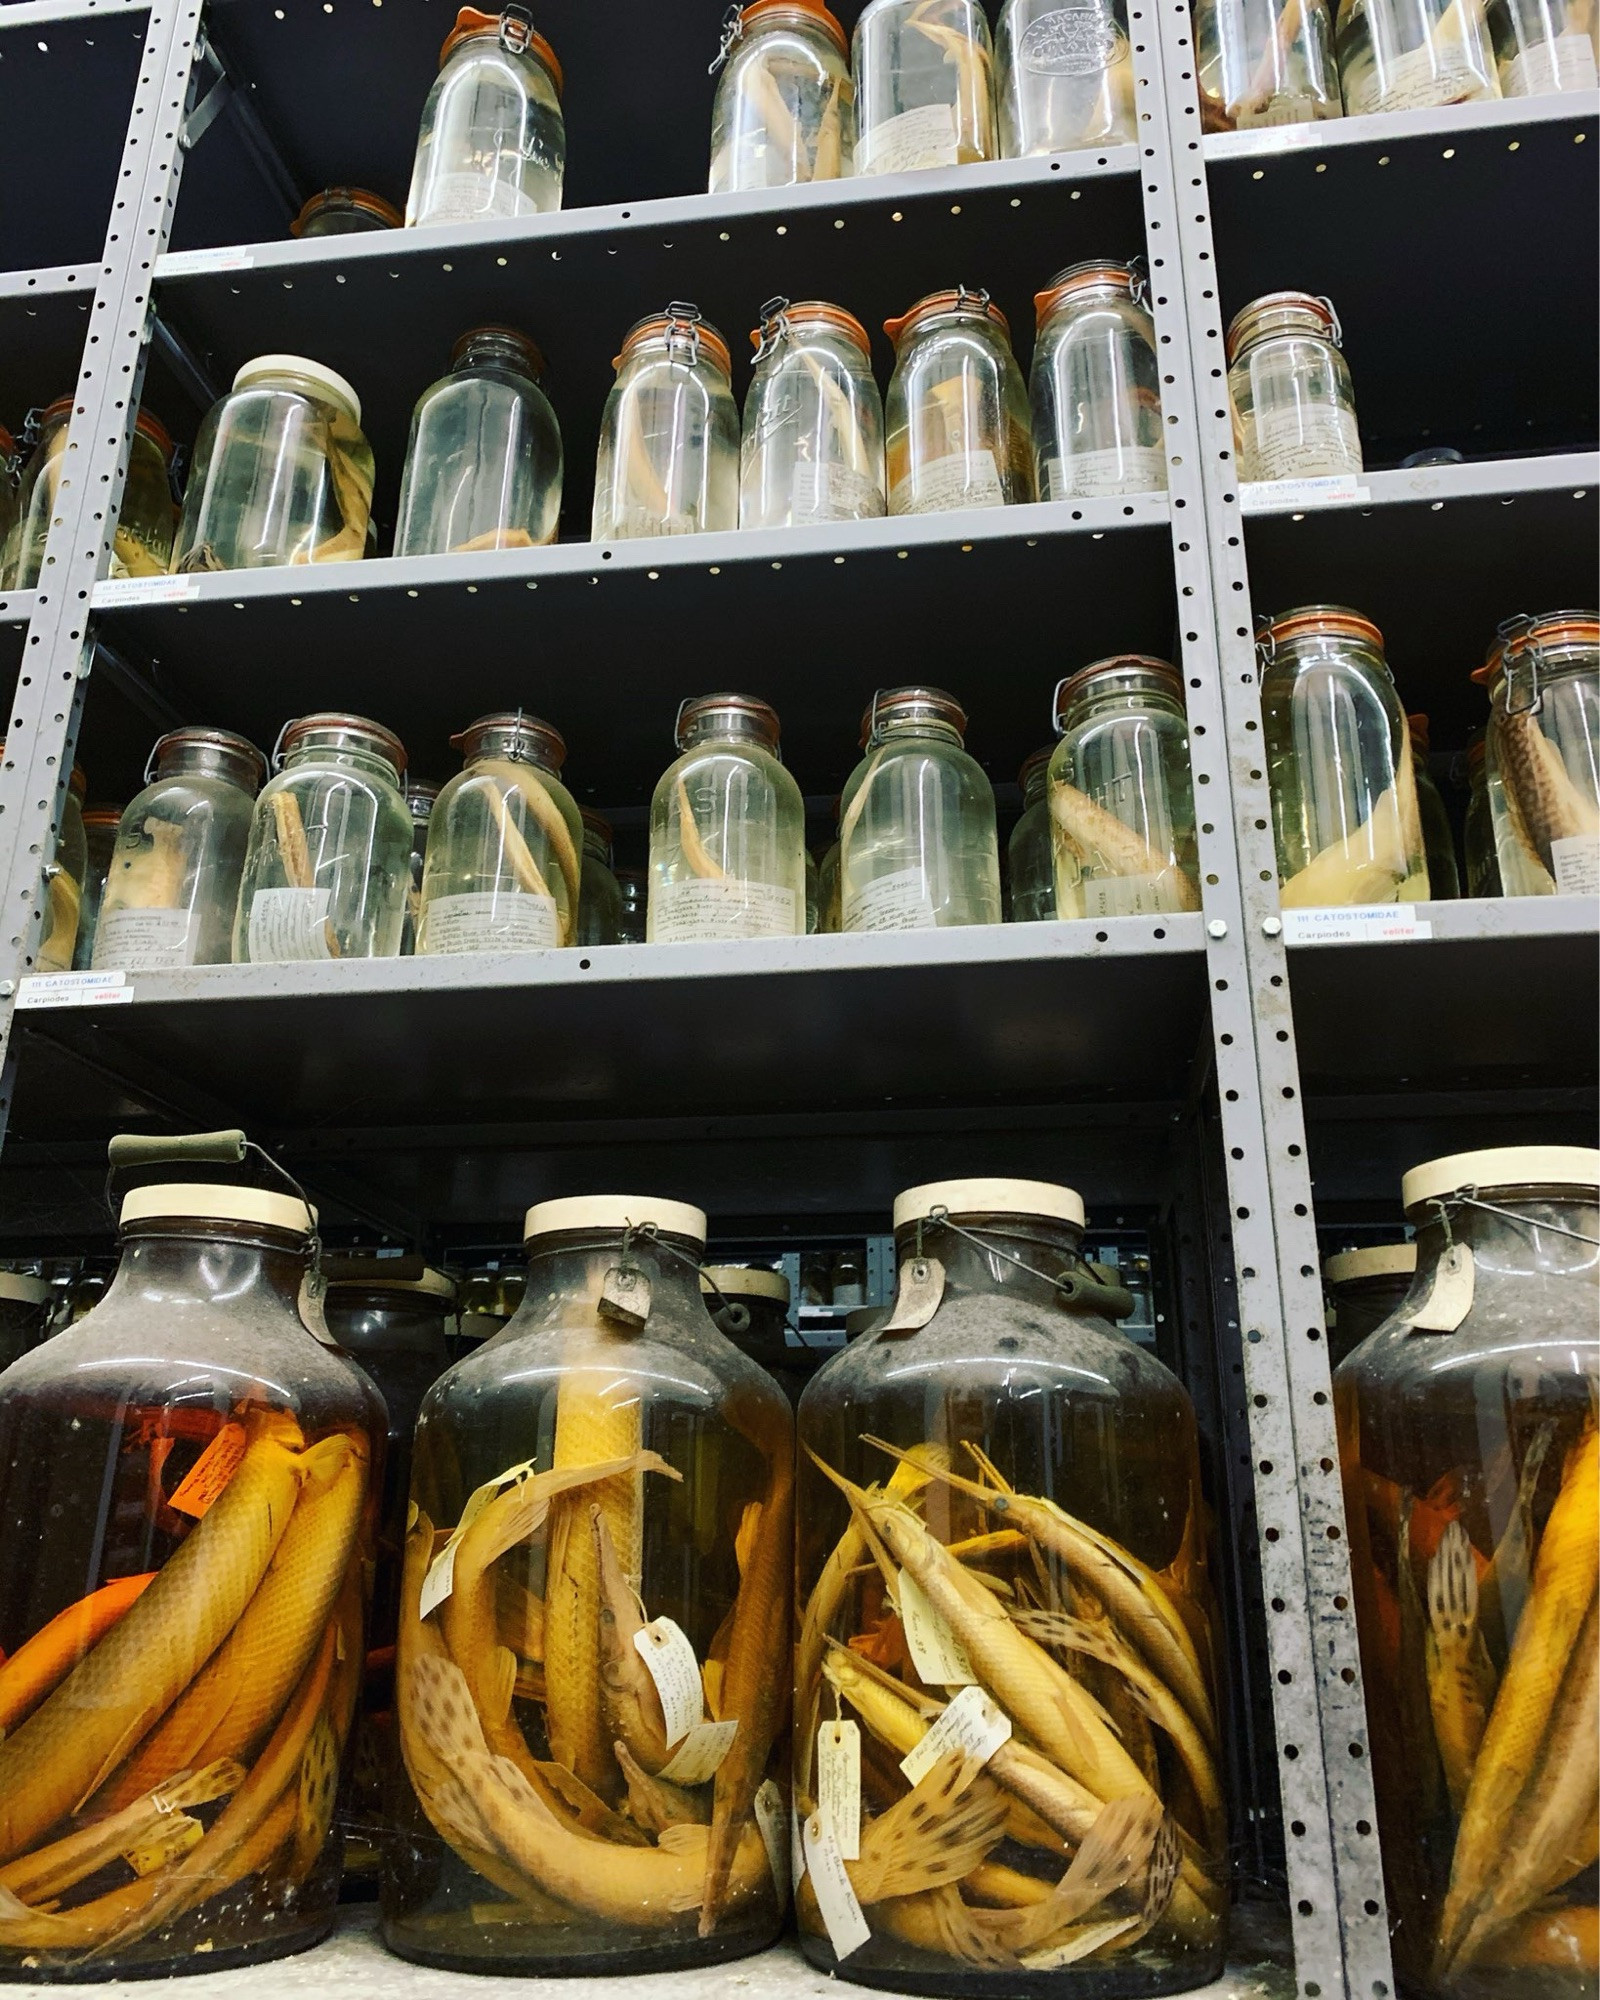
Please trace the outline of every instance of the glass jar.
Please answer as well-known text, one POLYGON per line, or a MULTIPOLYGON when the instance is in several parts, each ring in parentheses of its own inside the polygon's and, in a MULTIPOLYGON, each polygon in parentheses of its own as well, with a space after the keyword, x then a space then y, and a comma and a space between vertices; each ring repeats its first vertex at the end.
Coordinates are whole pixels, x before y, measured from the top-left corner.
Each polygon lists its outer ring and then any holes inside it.
POLYGON ((403 227, 404 218, 400 211, 380 196, 365 189, 350 187, 332 187, 319 192, 307 200, 290 226, 291 235, 302 240, 383 231, 403 227))
POLYGON ((44 1338, 52 1287, 44 1278, 6 1270, 0 1272, 0 1375, 44 1338))
POLYGON ((280 740, 277 769, 255 803, 232 943, 235 963, 398 956, 404 921, 413 825, 400 786, 406 752, 397 738, 381 725, 347 713, 322 712, 288 723, 280 740))
POLYGON ((1594 8, 1578 0, 1487 0, 1486 13, 1502 97, 1511 98, 1594 90, 1597 83, 1597 22, 1594 8))
POLYGON ((1432 900, 1460 898, 1461 888, 1453 831, 1448 810, 1429 768, 1429 717, 1425 714, 1407 715, 1419 811, 1429 880, 1429 893, 1432 900))
POLYGON ((683 703, 675 732, 680 755, 656 784, 650 811, 650 884, 647 938, 652 944, 805 935, 804 804, 797 784, 779 760, 779 717, 768 704, 744 695, 719 693, 683 703))
POLYGON ((1429 884, 1413 762, 1405 720, 1377 627, 1359 613, 1337 606, 1309 606, 1285 613, 1265 625, 1259 643, 1263 724, 1282 905, 1286 907, 1358 906, 1427 899, 1429 884))
POLYGON ((1047 500, 1165 490, 1167 481, 1155 330, 1147 308, 1143 267, 1095 260, 1062 270, 1035 299, 1039 327, 1030 371, 1032 433, 1037 458, 1039 498, 1047 500))
POLYGON ((852 1341, 815 1375, 801 1399, 794 1791, 808 1876, 849 1876, 862 1917, 800 1881, 796 1896, 802 1948, 813 1966, 902 1992, 1045 2000, 1083 1993, 1154 1994, 1202 1985, 1219 1974, 1225 1941, 1227 1824, 1211 1667, 1216 1631, 1195 1416, 1184 1386, 1151 1354, 1115 1330, 1134 1302, 1083 1258, 1084 1205, 1071 1189, 1024 1180, 961 1180, 908 1190, 894 1204, 899 1290, 894 1313, 852 1341), (983 1805, 939 1879, 954 1888, 938 1907, 922 1896, 881 1896, 897 1828, 977 1785, 983 1805), (1134 1853, 1133 1885, 1095 1904, 1102 1942, 1087 1966, 1072 1963, 1087 1941, 1047 1894, 1113 1801, 1120 1881, 1134 1853), (960 1707, 985 1768, 977 1779, 924 1743, 934 1718, 960 1707), (841 1807, 840 1769, 857 1768, 876 1816, 841 1807))
POLYGON ((1086 148, 1133 144, 1137 133, 1134 79, 1124 0, 1005 0, 995 35, 996 77, 1000 156, 1012 159, 1086 148))
POLYGON ((1486 743, 1481 735, 1467 750, 1467 766, 1469 794, 1463 829, 1463 845, 1467 896, 1474 898, 1498 897, 1503 893, 1486 777, 1486 743))
POLYGON ((220 729, 192 727, 171 732, 157 741, 146 767, 146 785, 121 815, 93 956, 95 970, 120 969, 144 972, 229 962, 255 799, 266 773, 266 760, 249 740, 220 729))
POLYGON ((596 542, 737 528, 739 512, 739 414, 732 390, 727 343, 691 303, 673 302, 664 313, 642 319, 629 331, 615 365, 617 373, 604 409, 598 451, 591 538, 596 542))
POLYGON ((1197 0, 1194 8, 1202 130, 1210 132, 1314 121, 1342 116, 1343 110, 1335 53, 1332 11, 1327 0, 1197 0))
POLYGON ((72 970, 89 970, 92 966, 92 954, 107 881, 123 809, 115 806, 99 806, 82 811, 85 836, 86 868, 72 970))
POLYGON ((788 1278, 780 1271, 758 1266, 710 1265, 700 1272, 700 1288, 711 1316, 739 1350, 775 1379, 788 1362, 787 1329, 791 1290, 788 1278), (743 1307, 743 1313, 727 1314, 728 1305, 743 1307))
POLYGON ((1334 1389, 1381 1846, 1396 1970, 1408 1990, 1425 1995, 1579 1995, 1591 1980, 1597 1768, 1596 1722, 1597 1398, 1600 1380, 1600 1154, 1571 1146, 1519 1146, 1438 1159, 1405 1174, 1401 1200, 1417 1232, 1417 1271, 1409 1298, 1336 1371, 1334 1389))
MULTIPOLYGON (((171 489, 172 440, 157 418, 142 407, 138 412, 107 574, 119 578, 165 574, 170 559, 176 515, 171 489)), ((16 517, 3 567, 6 588, 34 589, 43 566, 47 536, 56 511, 58 486, 75 399, 66 395, 42 412, 39 440, 25 467, 17 497, 16 517)))
POLYGON ((1228 385, 1239 480, 1253 482, 1360 473, 1364 466, 1349 369, 1340 350, 1341 329, 1330 300, 1284 291, 1257 298, 1235 317, 1227 333, 1228 385))
POLYGON ((374 1454, 363 1393, 348 1365, 316 1344, 297 1311, 313 1223, 302 1200, 249 1185, 170 1183, 136 1188, 121 1203, 121 1260, 109 1291, 84 1319, 23 1358, 0 1379, 0 1677, 0 1846, 10 1891, 0 1923, 0 1975, 26 1980, 84 1969, 90 1977, 160 1976, 275 1958, 317 1942, 334 1921, 341 1842, 329 1834, 361 1671, 369 1478, 374 1454))
POLYGON ((609 821, 588 807, 579 807, 583 838, 580 872, 579 916, 575 941, 582 947, 621 942, 622 892, 612 869, 612 829, 609 821))
POLYGON ((543 358, 533 342, 511 328, 485 325, 460 336, 452 352, 450 372, 423 393, 413 415, 398 504, 394 546, 396 557, 544 546, 557 538, 564 460, 559 424, 541 385, 543 358))
POLYGON ((1008 322, 985 292, 958 288, 925 296, 902 317, 884 323, 897 352, 885 405, 888 508, 891 516, 1033 501, 1036 490, 1027 390, 1011 349, 1008 322))
POLYGON ((854 149, 854 94, 849 65, 849 47, 843 28, 823 0, 756 0, 730 15, 717 65, 720 70, 713 110, 709 191, 714 194, 829 180, 851 174, 854 149))
POLYGON ((412 827, 409 881, 406 892, 406 912, 402 938, 401 955, 414 954, 417 925, 421 910, 421 898, 429 825, 440 787, 436 784, 408 776, 405 783, 404 796, 412 827))
MULTIPOLYGON (((817 932, 822 935, 841 931, 840 842, 837 835, 824 852, 818 867, 817 900, 817 932)), ((837 825, 838 813, 836 801, 835 820, 837 825)))
MULTIPOLYGON (((61 819, 54 856, 43 872, 44 898, 42 933, 34 957, 34 971, 40 973, 66 972, 73 966, 88 862, 86 837, 81 808, 88 784, 81 768, 74 765, 61 807, 61 819)), ((4 741, 0 738, 0 757, 4 756, 4 741)))
POLYGON ((332 370, 300 356, 263 355, 239 368, 230 393, 215 404, 202 422, 188 479, 172 568, 178 573, 356 560, 366 553, 374 476, 372 452, 361 430, 361 404, 352 387, 332 370))
POLYGON ((647 930, 648 876, 646 870, 619 868, 614 870, 622 900, 619 942, 645 943, 647 930))
POLYGON ((1199 909, 1198 859, 1182 679, 1169 663, 1140 655, 1117 655, 1093 664, 1058 685, 1054 702, 1060 739, 1051 756, 1048 779, 1057 907, 1062 913, 1095 918, 1199 909))
POLYGON ((496 14, 463 7, 441 50, 439 72, 424 105, 405 219, 408 227, 519 217, 557 211, 561 205, 566 143, 561 101, 562 70, 548 42, 535 30, 526 8, 516 5, 496 14))
POLYGON ((1336 46, 1345 110, 1350 115, 1411 110, 1501 97, 1501 89, 1482 0, 1339 0, 1336 21, 1336 46))
POLYGON ((506 1325, 523 1296, 523 1273, 510 1271, 497 1259, 466 1273, 458 1290, 459 1311, 455 1337, 451 1345, 454 1360, 475 1349, 506 1325))
POLYGON ((869 0, 856 22, 853 41, 853 68, 856 90, 855 174, 886 174, 967 164, 998 157, 991 35, 979 0, 869 0))
POLYGON ((993 790, 980 765, 964 750, 965 712, 952 695, 932 687, 908 687, 876 693, 862 721, 863 756, 842 794, 839 864, 841 927, 846 932, 914 929, 1001 922, 1002 906, 993 790))
POLYGON ((555 727, 517 711, 482 717, 451 742, 463 752, 463 770, 442 789, 430 825, 417 946, 418 955, 569 945, 574 941, 580 905, 582 828, 577 805, 559 778, 567 746, 555 727))
POLYGON ((513 1321, 430 1390, 417 1427, 398 1658, 398 1714, 407 1774, 417 1806, 389 1846, 382 1934, 392 1949, 432 1965, 509 1973, 626 1973, 711 1963, 765 1947, 779 1931, 783 1900, 756 1816, 782 1827, 792 1579, 793 1421, 782 1393, 712 1323, 698 1286, 706 1218, 685 1203, 602 1195, 543 1203, 528 1212, 528 1291, 513 1321), (494 1851, 485 1851, 483 1813, 499 1831, 494 1851))
POLYGON ((1007 878, 1010 895, 1010 920, 1016 922, 1051 920, 1057 915, 1051 823, 1047 793, 1047 775, 1052 749, 1045 747, 1032 752, 1021 767, 1018 778, 1024 808, 1010 835, 1007 853, 1007 878))
POLYGON ((1475 680, 1489 689, 1490 717, 1487 735, 1488 790, 1504 893, 1600 894, 1600 613, 1568 610, 1509 620, 1475 680))
POLYGON ((785 527, 819 522, 878 518, 885 512, 882 402, 872 370, 868 335, 858 320, 839 307, 819 302, 793 304, 780 296, 762 307, 762 325, 750 335, 756 351, 745 407, 741 448, 741 527, 785 527))
POLYGON ((816 934, 818 922, 818 893, 820 877, 817 861, 808 847, 803 853, 805 882, 806 921, 805 925, 806 935, 816 934))
POLYGON ((0 425, 0 588, 8 588, 6 567, 9 554, 8 547, 18 519, 18 479, 20 459, 15 440, 11 432, 0 425))
POLYGON ((1406 1241, 1348 1249, 1328 1257, 1323 1263, 1323 1281, 1331 1363, 1335 1367, 1392 1314, 1410 1291, 1416 1266, 1416 1243, 1406 1241))

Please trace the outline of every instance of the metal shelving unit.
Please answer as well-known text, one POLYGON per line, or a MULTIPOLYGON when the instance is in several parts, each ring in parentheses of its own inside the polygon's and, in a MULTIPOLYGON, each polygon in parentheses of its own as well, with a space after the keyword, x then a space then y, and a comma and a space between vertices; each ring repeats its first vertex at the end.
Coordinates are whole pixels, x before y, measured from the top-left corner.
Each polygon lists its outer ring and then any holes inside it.
MULTIPOLYGON (((40 590, 0 601, 0 673, 16 676, 0 782, 0 1030, 11 1037, 1 1094, 0 1249, 104 1243, 98 1181, 108 1131, 243 1122, 305 1177, 330 1228, 424 1246, 509 1239, 527 1201, 623 1180, 702 1200, 729 1242, 871 1234, 897 1187, 948 1171, 1028 1173, 1081 1185, 1096 1225, 1136 1217, 1162 1267, 1160 1346, 1195 1392, 1224 1547, 1236 1864, 1292 1918, 1298 1994, 1387 2000, 1389 1964, 1317 1275, 1319 1229, 1393 1222, 1401 1168, 1474 1142, 1579 1136, 1593 1106, 1596 912, 1578 900, 1417 905, 1408 936, 1298 942, 1277 908, 1250 611, 1344 599, 1378 618, 1404 695, 1454 748, 1481 710, 1466 675, 1509 611, 1591 600, 1599 463, 1592 398, 1596 99, 1560 98, 1201 138, 1187 0, 1131 0, 1140 146, 720 199, 701 187, 720 1, 544 0, 538 13, 567 70, 568 208, 524 223, 297 243, 286 226, 304 196, 339 181, 403 198, 418 113, 455 0, 118 0, 0 5, 0 163, 31 160, 64 67, 97 135, 38 203, 0 218, 0 381, 41 402, 78 366, 67 475, 40 590), (1002 787, 1044 734, 1056 676, 1126 646, 1182 660, 1200 817, 1203 910, 1179 918, 922 934, 111 976, 52 1000, 26 987, 62 782, 79 755, 100 797, 128 795, 161 728, 204 719, 271 741, 287 715, 343 703, 390 721, 425 774, 445 775, 445 737, 484 709, 523 700, 568 732, 577 795, 637 825, 686 688, 746 682, 775 701, 805 790, 824 800, 850 770, 860 707, 881 681, 934 677, 971 699, 973 748, 1002 787), (595 434, 615 346, 632 320, 672 296, 692 297, 736 340, 771 293, 836 297, 873 325, 939 284, 985 284, 1009 314, 1026 365, 1035 288, 1079 256, 1147 255, 1169 433, 1167 495, 598 548, 585 541, 595 434), (184 442, 241 359, 271 348, 317 354, 357 383, 378 461, 377 516, 392 511, 410 408, 464 326, 498 317, 526 326, 545 348, 568 455, 562 542, 530 552, 121 583, 104 575, 139 395, 184 442), (1335 297, 1373 471, 1322 504, 1237 487, 1222 377, 1222 327, 1244 299, 1291 284, 1335 297), (1396 470, 1405 455, 1446 442, 1472 454, 1464 464, 1396 470)), ((821 1985, 781 1953, 751 1971, 774 1994, 821 1985)), ((409 1977, 338 1961, 341 1991, 409 1977)))

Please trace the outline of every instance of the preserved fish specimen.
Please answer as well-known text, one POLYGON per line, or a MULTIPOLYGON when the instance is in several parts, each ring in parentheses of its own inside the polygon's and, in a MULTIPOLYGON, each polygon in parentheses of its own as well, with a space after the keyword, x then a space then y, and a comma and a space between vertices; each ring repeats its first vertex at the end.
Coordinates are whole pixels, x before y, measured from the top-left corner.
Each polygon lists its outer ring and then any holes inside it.
POLYGON ((405 221, 409 227, 554 212, 561 206, 566 136, 561 106, 562 72, 553 50, 520 6, 496 14, 463 7, 441 49, 439 73, 424 105, 405 221))
MULTIPOLYGON (((171 482, 174 444, 161 422, 143 407, 138 412, 108 571, 114 577, 163 575, 170 564, 176 518, 171 482)), ((57 492, 75 399, 67 395, 43 412, 39 441, 23 473, 11 526, 0 561, 0 585, 11 590, 36 587, 44 559, 46 539, 57 509, 57 492)), ((4 456, 14 449, 6 433, 4 456)))
POLYGON ((1133 69, 1123 0, 1005 0, 995 36, 996 76, 1001 157, 1018 158, 1088 147, 1132 143, 1136 136, 1133 69))
POLYGON ((1343 116, 1331 14, 1327 0, 1199 0, 1194 10, 1202 126, 1207 132, 1311 121, 1343 116))
POLYGON ((1484 665, 1472 677, 1489 690, 1491 707, 1487 741, 1487 789, 1504 894, 1593 894, 1600 890, 1600 615, 1576 610, 1508 620, 1484 665))
POLYGON ((97 806, 83 811, 86 851, 86 870, 72 970, 91 970, 93 948, 122 810, 114 806, 97 806))
POLYGON ((1411 110, 1501 97, 1501 89, 1482 0, 1338 0, 1336 46, 1345 109, 1350 115, 1411 110))
POLYGON ((885 405, 886 449, 889 513, 896 515, 1021 503, 1037 497, 1027 389, 1011 350, 1007 320, 986 293, 961 287, 925 296, 902 317, 884 323, 897 352, 885 405))
POLYGON ((756 0, 730 14, 716 66, 721 70, 714 104, 709 189, 714 193, 793 185, 850 175, 854 149, 854 94, 849 65, 849 48, 843 29, 823 0, 756 0))
POLYGON ((596 542, 737 528, 739 512, 739 412, 733 397, 727 343, 691 303, 675 302, 663 313, 639 321, 629 332, 616 363, 617 374, 604 409, 598 450, 591 535, 596 542))
POLYGON ((877 518, 886 511, 882 406, 871 367, 869 340, 860 322, 837 306, 775 298, 762 307, 762 325, 751 336, 757 352, 745 407, 741 451, 741 527, 780 527, 822 521, 877 518))
POLYGON ((853 42, 857 127, 854 167, 857 175, 891 173, 970 163, 997 157, 995 90, 988 20, 977 0, 869 0, 857 21, 853 42))
POLYGON ((1038 330, 1028 384, 1041 499, 1164 490, 1167 482, 1155 330, 1147 308, 1144 274, 1140 266, 1094 260, 1062 270, 1035 298, 1038 330))
POLYGON ((1330 300, 1287 291, 1260 297, 1237 314, 1227 333, 1228 383, 1239 478, 1248 482, 1359 473, 1364 467, 1349 370, 1340 350, 1341 330, 1330 300))
MULTIPOLYGON (((88 857, 81 805, 88 786, 82 768, 74 766, 62 800, 60 826, 55 854, 43 871, 44 896, 42 932, 34 953, 34 969, 39 972, 64 972, 73 967, 88 857)), ((0 758, 4 755, 5 741, 0 737, 0 758)))
POLYGON ((1017 780, 1023 797, 1023 812, 1012 831, 1006 852, 1011 921, 1026 922, 1052 919, 1057 913, 1051 821, 1046 786, 1051 751, 1049 747, 1034 751, 1023 764, 1017 780))

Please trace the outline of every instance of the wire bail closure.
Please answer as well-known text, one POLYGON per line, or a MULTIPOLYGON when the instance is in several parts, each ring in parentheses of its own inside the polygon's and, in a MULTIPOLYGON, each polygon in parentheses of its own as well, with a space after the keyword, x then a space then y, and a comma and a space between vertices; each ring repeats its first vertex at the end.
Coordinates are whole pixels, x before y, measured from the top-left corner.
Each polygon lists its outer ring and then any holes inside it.
POLYGON ((791 303, 787 296, 778 295, 765 302, 759 309, 759 323, 761 339, 753 359, 756 364, 769 355, 788 331, 789 322, 787 316, 791 303))
POLYGON ((1314 295, 1317 303, 1325 309, 1332 323, 1330 328, 1329 337, 1334 345, 1342 350, 1343 334, 1341 321, 1331 299, 1324 295, 1314 295))
MULTIPOLYGON (((1098 1275, 1098 1268, 1083 1260, 1087 1276, 1050 1274, 954 1222, 946 1208, 938 1205, 929 1210, 926 1221, 930 1227, 947 1229, 986 1255, 995 1257, 1035 1277, 1050 1287, 1064 1306, 1087 1305, 1101 1310, 1110 1318, 1125 1318, 1135 1310, 1132 1295, 1124 1286, 1107 1282, 1098 1275)), ((916 1244, 918 1257, 922 1255, 923 1218, 918 1218, 916 1244)))
POLYGON ((1427 1204, 1444 1230, 1446 1252, 1452 1249, 1454 1241, 1449 1216, 1451 1208, 1474 1208, 1522 1225, 1527 1228, 1557 1234, 1599 1249, 1600 1239, 1555 1223, 1533 1218, 1482 1199, 1475 1184, 1469 1184, 1448 1197, 1432 1197, 1427 1204))
POLYGON ((736 1, 726 11, 720 32, 718 52, 707 68, 707 75, 715 75, 727 62, 733 49, 743 36, 742 7, 736 1))
POLYGON ((1509 717, 1540 714, 1543 706, 1543 690, 1541 682, 1542 650, 1532 635, 1536 628, 1536 620, 1527 613, 1518 613, 1498 625, 1497 634, 1504 643, 1505 714, 1509 717), (1518 698, 1519 671, 1526 668, 1526 698, 1518 698))
POLYGON ((535 31, 531 13, 524 6, 513 4, 502 8, 499 21, 498 38, 500 45, 510 53, 521 54, 527 51, 535 31))
POLYGON ((675 300, 668 303, 664 316, 667 322, 665 333, 669 356, 678 344, 686 347, 690 366, 698 364, 700 349, 700 327, 703 317, 701 310, 692 302, 675 300))

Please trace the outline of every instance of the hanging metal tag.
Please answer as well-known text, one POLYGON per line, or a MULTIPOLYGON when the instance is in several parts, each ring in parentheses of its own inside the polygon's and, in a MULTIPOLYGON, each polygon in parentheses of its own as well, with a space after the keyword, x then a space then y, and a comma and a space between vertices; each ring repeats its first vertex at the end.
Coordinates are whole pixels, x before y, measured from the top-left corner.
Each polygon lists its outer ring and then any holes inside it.
POLYGON ((649 1275, 642 1266, 627 1258, 607 1271, 598 1303, 599 1314, 613 1323, 630 1330, 642 1328, 648 1320, 652 1303, 652 1287, 649 1275))
POLYGON ((937 1258, 924 1255, 907 1259, 899 1269, 895 1303, 888 1320, 877 1330, 884 1336, 908 1334, 919 1330, 928 1324, 941 1305, 945 1283, 945 1269, 937 1258))

